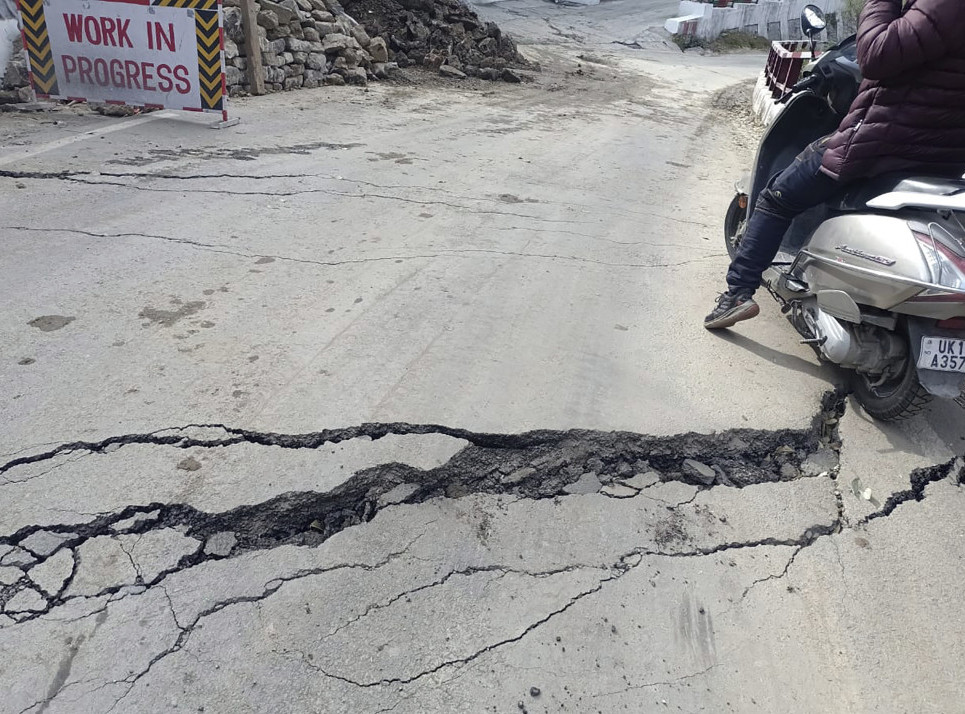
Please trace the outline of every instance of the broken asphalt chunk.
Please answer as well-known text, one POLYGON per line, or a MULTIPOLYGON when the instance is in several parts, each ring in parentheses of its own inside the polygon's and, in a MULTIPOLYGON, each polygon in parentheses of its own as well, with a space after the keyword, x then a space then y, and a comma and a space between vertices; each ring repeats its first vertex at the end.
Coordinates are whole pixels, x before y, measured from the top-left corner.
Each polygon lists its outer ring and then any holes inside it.
POLYGON ((661 480, 660 474, 653 470, 642 473, 637 473, 633 477, 619 480, 624 485, 637 490, 642 490, 650 487, 660 482, 661 480))
POLYGON ((32 534, 20 542, 20 545, 36 555, 40 557, 46 557, 55 551, 63 543, 77 537, 75 533, 55 533, 50 531, 40 530, 32 534))
POLYGON ((600 491, 604 495, 615 498, 629 498, 637 495, 638 490, 622 484, 611 484, 603 487, 600 491))
POLYGON ((685 459, 682 465, 682 472, 686 475, 695 479, 702 484, 706 486, 710 486, 715 482, 717 475, 714 469, 700 462, 690 459, 685 459))
POLYGON ((223 531, 213 534, 207 541, 204 548, 204 554, 222 557, 228 556, 237 543, 237 536, 232 531, 223 531))
POLYGON ((378 498, 377 505, 380 508, 390 505, 395 505, 404 502, 420 488, 419 484, 409 483, 404 483, 395 487, 378 498))
POLYGON ((74 569, 74 560, 72 551, 64 549, 60 551, 46 560, 38 564, 29 570, 28 575, 31 580, 46 593, 53 595, 58 594, 74 569))
POLYGON ((829 449, 821 449, 807 456, 801 466, 801 471, 804 476, 815 477, 831 471, 838 467, 838 455, 833 451, 829 449))
POLYGON ((24 588, 18 592, 8 601, 4 607, 4 612, 9 613, 40 612, 46 609, 47 605, 46 599, 38 592, 32 588, 24 588))
POLYGON ((593 472, 583 473, 577 481, 568 485, 563 488, 564 492, 571 495, 585 495, 599 492, 603 484, 600 481, 597 474, 593 472))
POLYGON ((135 528, 142 523, 148 521, 156 520, 160 514, 160 510, 154 510, 148 513, 140 513, 126 519, 116 522, 111 526, 111 530, 115 532, 124 532, 135 528))
POLYGON ((0 566, 0 586, 8 586, 14 584, 23 576, 24 572, 19 568, 11 566, 0 566))
POLYGON ((68 594, 88 597, 93 596, 108 588, 134 582, 137 575, 130 557, 118 540, 108 536, 102 536, 87 540, 77 548, 80 564, 68 590, 68 594))
POLYGON ((797 467, 790 463, 784 463, 780 469, 780 473, 782 480, 794 480, 800 477, 800 472, 797 467))
POLYGON ((24 566, 33 563, 35 559, 32 555, 22 548, 15 547, 0 559, 0 565, 7 566, 24 566))

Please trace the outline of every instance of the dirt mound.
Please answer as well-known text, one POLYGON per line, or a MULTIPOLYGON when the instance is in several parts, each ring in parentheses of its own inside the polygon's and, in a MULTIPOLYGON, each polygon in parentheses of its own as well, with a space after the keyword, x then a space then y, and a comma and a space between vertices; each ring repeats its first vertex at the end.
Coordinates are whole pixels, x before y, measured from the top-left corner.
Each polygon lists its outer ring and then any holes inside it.
POLYGON ((751 109, 755 80, 748 80, 728 86, 718 92, 713 96, 712 105, 714 109, 748 115, 752 114, 751 109))
POLYGON ((750 80, 731 85, 721 90, 714 95, 711 104, 712 109, 731 127, 731 135, 736 145, 749 151, 754 151, 760 139, 761 126, 753 110, 753 96, 755 81, 750 80))
POLYGON ((400 66, 421 65, 434 69, 447 66, 467 75, 518 82, 519 78, 511 68, 532 68, 531 64, 519 54, 515 42, 494 23, 482 21, 472 9, 458 0, 343 0, 342 5, 347 13, 358 21, 372 37, 382 37, 388 45, 391 60, 400 66))

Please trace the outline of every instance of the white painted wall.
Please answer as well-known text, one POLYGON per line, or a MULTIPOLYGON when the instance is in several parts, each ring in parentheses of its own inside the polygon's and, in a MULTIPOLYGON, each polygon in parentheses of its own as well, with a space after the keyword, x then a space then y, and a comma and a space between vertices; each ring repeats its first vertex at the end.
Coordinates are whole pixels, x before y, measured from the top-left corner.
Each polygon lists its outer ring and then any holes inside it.
MULTIPOLYGON (((837 13, 840 22, 840 14, 844 0, 760 0, 756 3, 741 3, 729 8, 716 8, 708 3, 701 3, 690 0, 681 0, 678 17, 669 19, 664 26, 668 32, 676 33, 682 21, 699 16, 697 36, 704 39, 713 39, 726 30, 749 30, 767 38, 770 26, 775 39, 800 39, 800 16, 806 4, 815 4, 826 13, 837 13)), ((839 25, 839 33, 845 32, 839 25)))
POLYGON ((699 21, 703 18, 703 14, 695 14, 693 15, 683 15, 667 20, 665 24, 665 28, 669 33, 674 34, 682 33, 683 24, 693 21, 699 21))
POLYGON ((779 104, 774 98, 767 84, 765 76, 763 72, 758 79, 752 97, 752 103, 754 115, 763 125, 768 126, 777 118, 786 106, 786 104, 779 104))

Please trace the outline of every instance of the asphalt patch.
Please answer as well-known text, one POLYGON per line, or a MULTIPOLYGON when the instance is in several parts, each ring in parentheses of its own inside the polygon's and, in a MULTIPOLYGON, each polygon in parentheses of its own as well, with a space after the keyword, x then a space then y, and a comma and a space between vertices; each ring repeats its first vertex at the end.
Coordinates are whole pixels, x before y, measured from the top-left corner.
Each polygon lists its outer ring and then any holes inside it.
POLYGON ((27 323, 29 326, 34 327, 44 332, 50 332, 62 329, 76 319, 74 316, 49 315, 45 315, 36 318, 27 323))

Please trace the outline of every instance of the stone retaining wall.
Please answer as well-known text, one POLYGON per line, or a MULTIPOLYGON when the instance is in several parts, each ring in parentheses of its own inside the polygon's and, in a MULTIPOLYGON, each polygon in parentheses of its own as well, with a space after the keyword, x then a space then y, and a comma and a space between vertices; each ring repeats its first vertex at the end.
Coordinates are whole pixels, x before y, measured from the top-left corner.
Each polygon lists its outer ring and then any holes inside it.
MULTIPOLYGON (((369 78, 384 78, 391 68, 386 43, 382 38, 370 38, 363 28, 343 11, 338 3, 330 0, 257 0, 258 42, 261 53, 267 91, 278 91, 304 87, 311 88, 326 84, 365 84, 369 78)), ((247 58, 245 52, 243 27, 239 0, 226 0, 224 12, 226 75, 230 95, 248 92, 247 58)))

